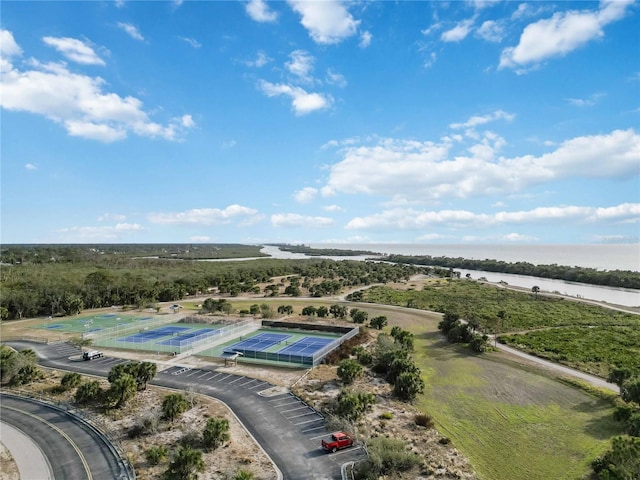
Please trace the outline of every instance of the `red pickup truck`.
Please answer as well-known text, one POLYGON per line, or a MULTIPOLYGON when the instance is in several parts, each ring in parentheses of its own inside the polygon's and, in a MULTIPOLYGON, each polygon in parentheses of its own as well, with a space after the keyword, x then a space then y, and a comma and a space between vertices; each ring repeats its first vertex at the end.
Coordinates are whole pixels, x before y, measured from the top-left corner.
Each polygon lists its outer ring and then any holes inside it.
POLYGON ((336 432, 331 434, 331 436, 326 438, 322 440, 322 447, 325 451, 329 452, 335 452, 339 449, 349 447, 353 445, 353 437, 343 432, 336 432))

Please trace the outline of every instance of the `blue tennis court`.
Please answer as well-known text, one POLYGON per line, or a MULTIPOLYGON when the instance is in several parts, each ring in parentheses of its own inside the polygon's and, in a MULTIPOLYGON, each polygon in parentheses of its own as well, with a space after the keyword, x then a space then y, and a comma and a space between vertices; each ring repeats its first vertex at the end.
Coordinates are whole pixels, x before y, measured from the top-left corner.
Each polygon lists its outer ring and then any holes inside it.
POLYGON ((246 351, 263 351, 293 336, 289 334, 262 333, 255 336, 232 345, 225 348, 223 352, 246 351))
POLYGON ((186 330, 190 330, 189 327, 168 326, 159 328, 138 333, 117 339, 118 341, 127 342, 143 343, 159 338, 174 334, 175 333, 186 330))
POLYGON ((204 328, 206 329, 201 329, 187 333, 158 342, 159 345, 169 345, 182 346, 184 341, 189 340, 196 341, 205 338, 214 336, 220 334, 219 330, 204 328))
POLYGON ((297 355, 302 354, 312 354, 336 340, 333 338, 305 337, 293 343, 278 351, 279 354, 293 354, 297 355))

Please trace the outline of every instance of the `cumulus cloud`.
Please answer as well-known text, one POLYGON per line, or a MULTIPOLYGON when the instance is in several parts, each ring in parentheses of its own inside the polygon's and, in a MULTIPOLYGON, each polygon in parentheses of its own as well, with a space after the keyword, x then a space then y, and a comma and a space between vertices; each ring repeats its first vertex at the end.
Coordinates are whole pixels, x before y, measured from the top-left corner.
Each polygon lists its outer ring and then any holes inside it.
POLYGON ((499 68, 518 68, 533 66, 550 58, 563 56, 583 46, 593 40, 604 37, 603 28, 608 24, 621 19, 625 14, 627 8, 634 0, 606 0, 600 2, 600 8, 596 10, 590 10, 557 12, 550 18, 539 20, 526 26, 521 35, 518 45, 504 49, 500 59, 499 68))
POLYGON ((118 22, 117 25, 120 29, 127 33, 131 38, 141 41, 145 40, 143 36, 139 31, 136 26, 131 24, 122 22, 118 22))
POLYGON ((246 66, 260 68, 264 66, 272 60, 272 58, 268 57, 264 51, 260 50, 256 55, 255 59, 244 62, 246 66))
POLYGON ((12 33, 7 30, 0 30, 0 54, 2 57, 9 58, 22 55, 22 50, 15 40, 12 33))
POLYGON ((296 0, 289 0, 289 4, 295 12, 301 15, 301 23, 307 30, 312 39, 317 43, 322 44, 335 44, 339 43, 345 39, 356 34, 360 21, 356 21, 348 11, 342 2, 335 0, 318 1, 296 0))
POLYGON ((334 205, 328 205, 323 207, 323 210, 330 212, 343 212, 344 210, 344 208, 343 208, 338 205, 332 204, 334 205))
POLYGON ((278 214, 271 215, 271 222, 273 226, 278 227, 316 228, 324 228, 333 226, 334 222, 332 218, 322 217, 307 216, 291 213, 282 213, 278 214))
POLYGON ((262 23, 275 22, 278 17, 277 13, 271 10, 270 10, 268 6, 264 0, 250 0, 245 6, 247 14, 254 20, 262 23))
POLYGON ((326 82, 333 85, 343 88, 347 86, 347 82, 344 76, 341 74, 333 72, 330 68, 327 71, 326 82))
POLYGON ((330 95, 318 93, 310 93, 299 87, 286 84, 275 84, 262 80, 258 84, 258 88, 266 95, 270 97, 285 95, 291 98, 292 104, 292 108, 296 115, 304 115, 318 110, 322 110, 330 107, 332 103, 332 99, 330 95))
MULTIPOLYGON (((640 204, 626 203, 611 207, 560 206, 556 207, 539 207, 531 210, 507 212, 503 211, 492 214, 476 213, 466 210, 446 210, 434 211, 411 209, 390 209, 370 216, 353 218, 345 227, 348 229, 385 230, 389 229, 416 230, 444 226, 457 229, 464 228, 489 228, 501 225, 514 225, 526 223, 572 222, 577 223, 592 222, 625 222, 631 219, 637 222, 640 215, 640 204)), ((510 234, 513 239, 517 239, 517 234, 510 234)))
POLYGON ((365 31, 360 34, 360 38, 359 47, 362 48, 366 48, 370 46, 373 36, 370 32, 366 31, 365 31))
POLYGON ((481 26, 476 30, 476 35, 481 38, 487 41, 496 43, 501 42, 505 35, 504 28, 499 22, 491 20, 483 22, 481 26))
POLYGON ((442 33, 440 38, 444 42, 459 42, 466 38, 471 31, 476 18, 470 18, 472 19, 467 19, 460 22, 454 27, 442 33))
POLYGON ((291 74, 296 76, 298 80, 306 83, 310 83, 314 80, 311 75, 314 69, 315 58, 307 52, 303 50, 295 50, 289 54, 290 61, 284 63, 286 68, 291 74))
POLYGON ((262 219, 262 215, 255 209, 235 204, 233 204, 224 209, 212 208, 207 208, 193 209, 181 212, 157 213, 148 214, 148 220, 153 223, 157 224, 172 225, 199 225, 206 226, 224 224, 228 224, 235 222, 242 226, 252 224, 262 219))
POLYGON ((21 70, 14 67, 7 58, 2 57, 2 76, 0 80, 3 94, 0 98, 0 105, 7 110, 24 111, 41 115, 63 126, 69 135, 106 142, 111 142, 125 138, 129 132, 142 136, 178 141, 187 129, 193 127, 194 123, 190 115, 172 119, 165 125, 151 121, 140 100, 132 96, 122 97, 115 93, 104 92, 105 81, 101 78, 74 73, 63 63, 51 63, 43 64, 32 58, 28 63, 29 69, 21 70))
POLYGON ((31 163, 26 163, 24 166, 26 170, 31 171, 37 170, 37 166, 31 163))
POLYGON ((66 37, 52 37, 48 36, 43 38, 43 42, 57 50, 68 59, 75 62, 88 65, 100 65, 104 66, 105 62, 100 58, 92 48, 83 42, 77 39, 66 37))
POLYGON ((315 199, 318 194, 318 189, 311 187, 307 187, 295 192, 294 196, 295 200, 299 203, 308 203, 315 199))
POLYGON ((566 99, 571 105, 579 107, 588 107, 596 105, 600 99, 606 95, 602 93, 597 93, 593 94, 586 98, 570 98, 566 99))
POLYGON ((341 151, 342 159, 330 167, 327 183, 320 190, 324 196, 339 194, 361 194, 392 198, 395 204, 434 201, 451 197, 465 198, 518 192, 528 187, 570 177, 619 178, 640 174, 640 135, 632 129, 614 131, 608 134, 576 137, 562 142, 551 151, 538 156, 530 155, 509 158, 497 155, 507 141, 492 132, 484 132, 480 139, 466 149, 466 154, 453 154, 453 148, 465 147, 450 137, 445 137, 438 142, 389 139, 380 139, 373 145, 345 146, 341 151))

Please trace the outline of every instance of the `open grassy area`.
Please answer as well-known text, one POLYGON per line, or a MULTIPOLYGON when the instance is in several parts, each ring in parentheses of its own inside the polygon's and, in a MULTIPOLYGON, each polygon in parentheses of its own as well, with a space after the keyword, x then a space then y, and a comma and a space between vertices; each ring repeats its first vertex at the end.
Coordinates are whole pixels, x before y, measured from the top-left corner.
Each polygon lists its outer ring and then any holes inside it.
POLYGON ((420 408, 434 416, 443 434, 448 435, 470 460, 481 477, 493 480, 511 480, 515 478, 538 479, 577 479, 588 472, 590 462, 608 448, 610 436, 621 433, 620 426, 613 421, 611 404, 539 374, 517 368, 496 358, 497 354, 474 356, 461 347, 444 343, 433 330, 425 328, 418 338, 416 361, 425 374, 426 392, 419 401, 420 408))
POLYGON ((611 370, 615 367, 624 367, 634 370, 640 368, 640 329, 631 327, 610 327, 564 327, 530 332, 522 334, 502 335, 499 340, 506 344, 548 359, 606 378, 611 370))
POLYGON ((469 460, 481 478, 488 480, 519 480, 578 479, 590 472, 590 462, 609 448, 610 437, 621 433, 620 425, 612 419, 613 408, 609 402, 559 381, 533 368, 514 362, 498 351, 476 356, 463 347, 446 343, 436 329, 439 316, 422 312, 382 310, 372 304, 371 308, 362 307, 372 313, 387 315, 391 325, 398 325, 415 333, 415 363, 421 368, 426 385, 425 393, 417 400, 418 408, 433 416, 440 432, 449 437, 469 460))

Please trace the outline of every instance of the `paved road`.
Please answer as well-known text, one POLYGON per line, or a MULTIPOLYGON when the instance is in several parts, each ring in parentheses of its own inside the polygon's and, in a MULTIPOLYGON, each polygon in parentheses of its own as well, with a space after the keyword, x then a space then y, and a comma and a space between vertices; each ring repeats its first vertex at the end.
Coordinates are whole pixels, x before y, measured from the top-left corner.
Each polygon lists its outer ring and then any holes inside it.
MULTIPOLYGON (((285 480, 333 480, 341 478, 340 467, 342 463, 364 458, 363 450, 357 447, 326 455, 320 447, 320 438, 326 435, 325 420, 323 416, 289 392, 264 381, 227 373, 224 367, 210 368, 194 368, 175 366, 159 373, 150 384, 182 390, 189 389, 221 400, 227 404, 240 421, 273 461, 285 480)), ((87 362, 72 360, 81 350, 64 343, 45 345, 28 342, 8 342, 16 349, 31 348, 37 352, 41 364, 48 367, 100 376, 106 376, 112 367, 127 360, 111 357, 105 357, 87 362)))
MULTIPOLYGON (((26 474, 22 478, 44 479, 49 478, 71 480, 108 480, 128 478, 127 471, 116 453, 96 431, 78 419, 61 410, 42 403, 5 394, 0 394, 0 410, 2 421, 28 435, 36 444, 48 462, 45 476, 40 462, 36 465, 37 458, 32 458, 34 471, 28 471, 38 476, 31 477, 26 474)), ((13 452, 11 445, 7 440, 7 446, 13 452)))

